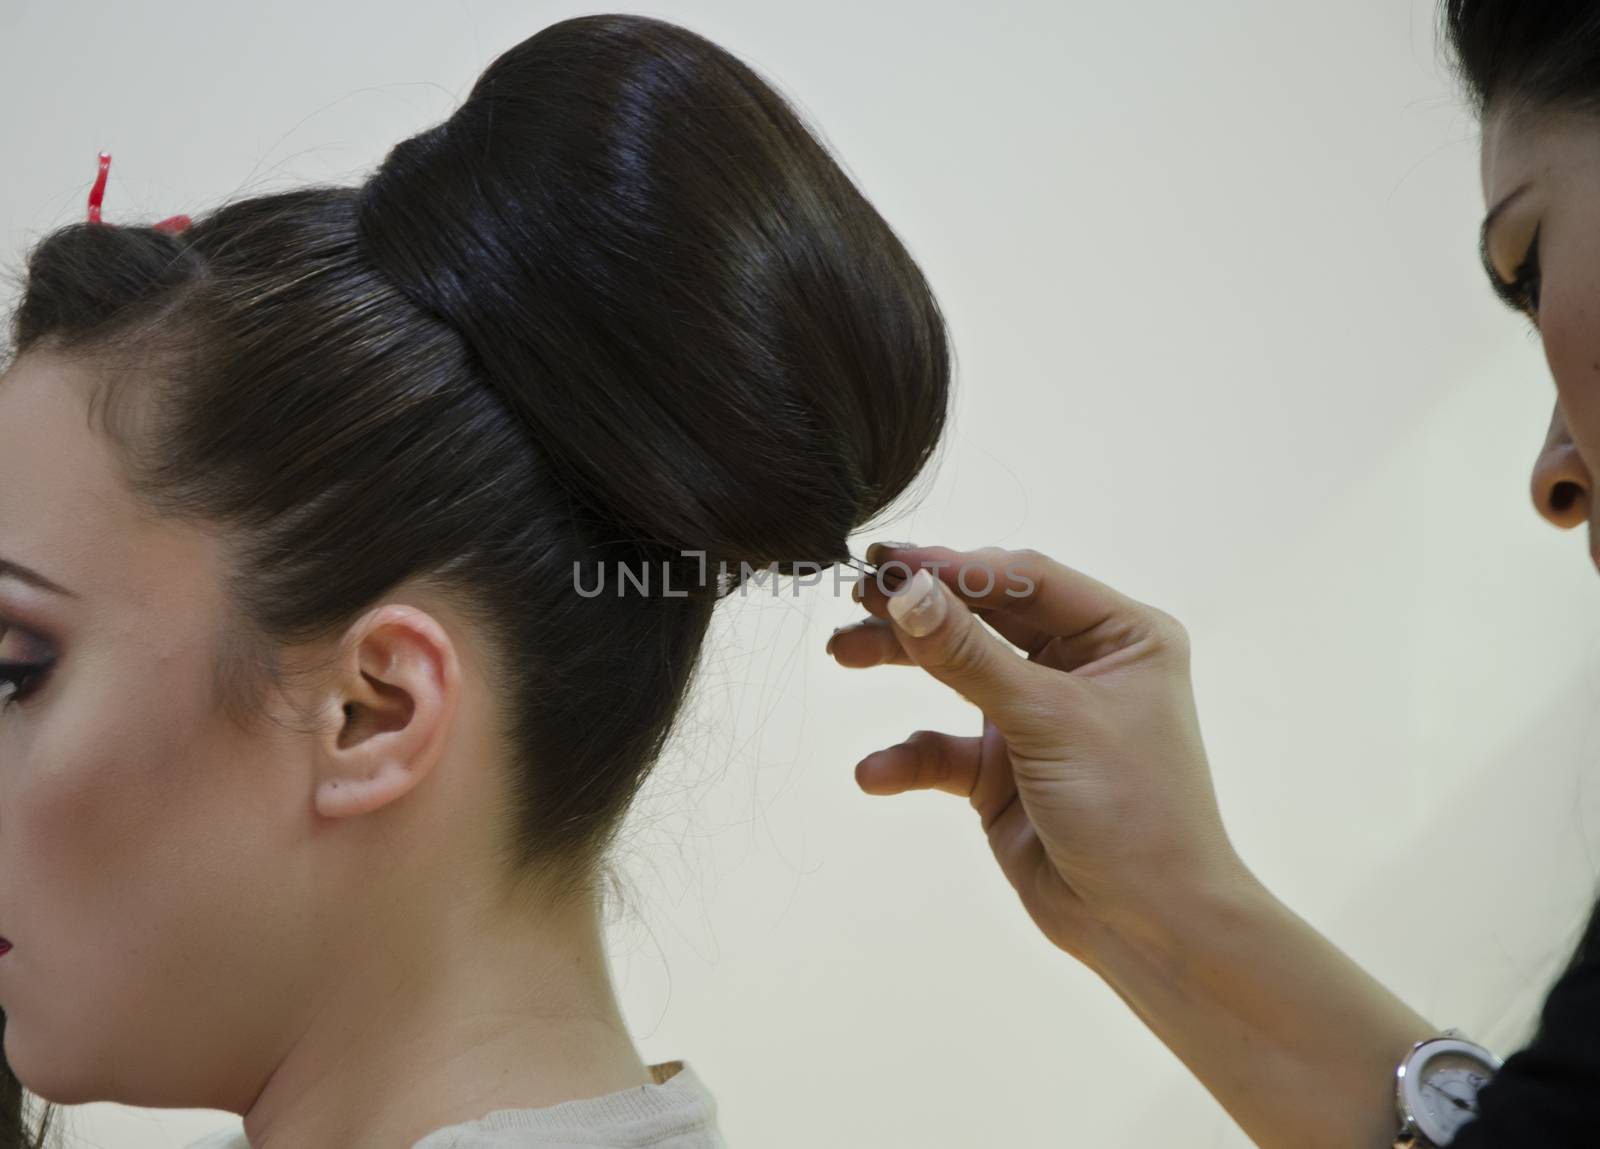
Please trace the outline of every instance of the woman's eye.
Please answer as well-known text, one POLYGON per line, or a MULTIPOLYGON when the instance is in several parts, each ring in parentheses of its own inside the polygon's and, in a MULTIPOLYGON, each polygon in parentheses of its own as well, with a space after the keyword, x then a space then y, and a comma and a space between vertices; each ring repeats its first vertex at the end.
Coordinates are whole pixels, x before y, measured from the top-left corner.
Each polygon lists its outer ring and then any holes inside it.
POLYGON ((14 703, 23 701, 37 690, 48 667, 36 664, 0 661, 0 710, 14 703))
MULTIPOLYGON (((37 691, 51 667, 53 660, 42 662, 0 657, 0 711, 9 708, 12 703, 21 703, 37 691)), ((8 624, 0 621, 0 649, 9 652, 34 652, 37 648, 26 643, 7 640, 24 638, 23 632, 8 624)))

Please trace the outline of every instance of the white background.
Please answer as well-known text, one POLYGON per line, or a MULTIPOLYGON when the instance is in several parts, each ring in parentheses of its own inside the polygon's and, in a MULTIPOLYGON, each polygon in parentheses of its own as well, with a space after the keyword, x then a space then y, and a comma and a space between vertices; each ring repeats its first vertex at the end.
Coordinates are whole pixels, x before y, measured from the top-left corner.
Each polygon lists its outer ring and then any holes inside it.
MULTIPOLYGON (((1514 1049, 1596 893, 1595 709, 1600 596, 1582 530, 1563 535, 1534 515, 1527 478, 1554 396, 1536 339, 1488 293, 1474 255, 1481 205, 1475 129, 1437 58, 1431 0, 999 3, 690 1, 628 8, 686 23, 759 68, 801 107, 921 263, 949 315, 959 361, 955 423, 936 469, 901 517, 862 538, 1035 547, 1174 613, 1190 627, 1199 707, 1227 826, 1266 884, 1436 1023, 1514 1049)), ((714 1091, 731 1146, 1245 1146, 1226 1114, 1104 984, 1036 934, 992 860, 972 809, 939 792, 872 799, 853 786, 857 758, 922 726, 971 731, 977 712, 915 670, 840 670, 822 643, 856 608, 828 586, 726 606, 694 706, 628 834, 629 914, 614 927, 614 969, 638 1046, 649 1061, 686 1057, 714 1091)), ((125 4, 0 0, 0 236, 8 263, 48 229, 82 217, 99 149, 114 154, 104 218, 138 223, 316 179, 358 183, 393 142, 447 116, 491 58, 549 22, 595 9, 532 2, 125 4)), ((175 1146, 238 1117, 94 1103, 66 1111, 74 1145, 175 1146)))

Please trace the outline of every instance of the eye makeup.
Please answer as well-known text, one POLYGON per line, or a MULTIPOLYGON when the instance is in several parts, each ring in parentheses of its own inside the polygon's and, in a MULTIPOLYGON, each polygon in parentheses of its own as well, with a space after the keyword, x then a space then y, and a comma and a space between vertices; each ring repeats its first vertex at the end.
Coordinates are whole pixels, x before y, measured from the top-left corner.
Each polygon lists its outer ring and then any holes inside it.
MULTIPOLYGON (((38 690, 54 661, 34 661, 12 658, 0 658, 0 710, 25 700, 38 690)), ((8 649, 6 639, 23 633, 13 626, 0 621, 0 649, 8 649)), ((25 643, 12 642, 10 646, 29 650, 25 643)))
POLYGON ((33 664, 0 660, 0 711, 14 703, 19 703, 27 699, 40 687, 49 668, 48 664, 33 664))
POLYGON ((1523 313, 1536 322, 1540 296, 1541 280, 1538 255, 1542 218, 1538 223, 1520 262, 1509 281, 1501 276, 1491 255, 1490 237, 1498 221, 1506 217, 1507 211, 1528 192, 1534 183, 1529 180, 1501 199, 1486 215, 1479 232, 1479 258, 1495 294, 1512 309, 1523 313))
POLYGON ((1536 320, 1539 308, 1541 284, 1541 277, 1539 257, 1539 242, 1541 225, 1537 227, 1511 282, 1507 287, 1508 302, 1536 320))

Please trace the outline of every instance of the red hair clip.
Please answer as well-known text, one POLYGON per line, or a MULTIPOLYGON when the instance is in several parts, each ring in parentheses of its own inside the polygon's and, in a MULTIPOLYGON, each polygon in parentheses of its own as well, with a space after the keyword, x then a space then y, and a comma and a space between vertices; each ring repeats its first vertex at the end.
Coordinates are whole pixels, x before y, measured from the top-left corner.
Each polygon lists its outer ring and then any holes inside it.
MULTIPOLYGON (((111 158, 109 153, 102 151, 99 155, 98 175, 88 197, 88 221, 92 223, 102 223, 101 211, 111 158)), ((167 218, 153 225, 154 230, 176 234, 185 230, 191 226, 192 220, 187 214, 178 214, 167 218)))
POLYGON ((98 175, 89 195, 88 208, 88 221, 92 223, 101 223, 101 207, 108 174, 111 157, 109 153, 101 152, 99 156, 99 164, 98 175))

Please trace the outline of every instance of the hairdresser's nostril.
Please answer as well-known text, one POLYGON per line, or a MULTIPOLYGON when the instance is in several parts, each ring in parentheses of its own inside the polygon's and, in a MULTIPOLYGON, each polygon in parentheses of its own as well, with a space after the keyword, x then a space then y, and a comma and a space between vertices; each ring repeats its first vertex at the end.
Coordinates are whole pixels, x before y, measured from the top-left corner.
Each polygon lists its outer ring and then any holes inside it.
POLYGON ((1581 494, 1581 489, 1577 484, 1567 481, 1557 482, 1550 494, 1550 507, 1557 512, 1563 512, 1569 509, 1581 494))

